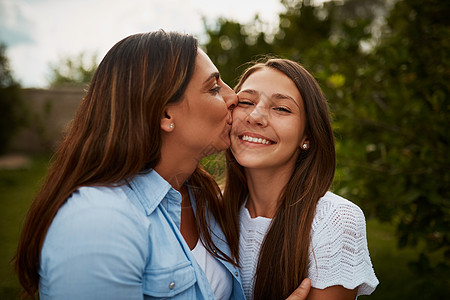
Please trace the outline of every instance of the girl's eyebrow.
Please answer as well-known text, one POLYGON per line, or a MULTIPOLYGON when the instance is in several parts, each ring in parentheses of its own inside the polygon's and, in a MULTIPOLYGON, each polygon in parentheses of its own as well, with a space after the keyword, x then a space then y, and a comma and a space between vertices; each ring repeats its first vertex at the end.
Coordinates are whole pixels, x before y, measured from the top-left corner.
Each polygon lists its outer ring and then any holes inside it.
POLYGON ((299 105, 295 99, 288 95, 279 93, 274 93, 271 98, 274 99, 284 99, 291 100, 294 104, 295 102, 295 105, 299 107, 299 105))
MULTIPOLYGON (((270 99, 277 100, 281 100, 286 99, 292 101, 297 107, 301 107, 300 106, 295 99, 288 95, 280 93, 275 93, 271 95, 270 99)), ((259 96, 260 94, 259 92, 253 89, 247 89, 239 91, 239 93, 247 93, 251 95, 254 95, 259 96)))
POLYGON ((280 99, 288 99, 294 101, 296 101, 290 96, 285 94, 279 93, 274 93, 271 98, 280 99))
POLYGON ((253 95, 259 95, 259 94, 256 90, 250 89, 244 89, 246 90, 242 90, 237 93, 247 93, 253 95))

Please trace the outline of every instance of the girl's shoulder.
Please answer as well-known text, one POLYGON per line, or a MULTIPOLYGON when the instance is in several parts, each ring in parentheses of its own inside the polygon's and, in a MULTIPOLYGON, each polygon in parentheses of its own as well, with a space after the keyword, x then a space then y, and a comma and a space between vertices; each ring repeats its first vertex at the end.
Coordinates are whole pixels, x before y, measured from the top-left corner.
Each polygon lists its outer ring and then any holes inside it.
POLYGON ((355 204, 349 200, 346 199, 330 191, 327 191, 324 196, 320 198, 317 204, 317 208, 321 207, 325 209, 331 207, 335 208, 336 207, 346 207, 360 210, 360 208, 355 204))
POLYGON ((337 215, 342 218, 351 217, 360 217, 364 218, 363 212, 359 206, 352 202, 332 192, 328 191, 322 198, 320 198, 316 206, 315 219, 321 220, 321 219, 329 217, 332 215, 337 215))
POLYGON ((358 286, 358 295, 363 294, 369 294, 374 290, 378 283, 371 262, 367 242, 365 217, 362 211, 357 205, 350 201, 331 192, 327 192, 317 203, 316 210, 311 230, 310 265, 308 277, 311 279, 313 287, 320 289, 335 285, 341 285, 348 289, 353 289, 358 286))
POLYGON ((322 198, 320 198, 316 206, 316 210, 312 226, 312 230, 315 232, 319 232, 325 228, 332 228, 335 230, 344 230, 352 228, 352 229, 357 231, 361 230, 365 230, 365 217, 363 211, 354 203, 342 197, 331 192, 327 192, 322 198))

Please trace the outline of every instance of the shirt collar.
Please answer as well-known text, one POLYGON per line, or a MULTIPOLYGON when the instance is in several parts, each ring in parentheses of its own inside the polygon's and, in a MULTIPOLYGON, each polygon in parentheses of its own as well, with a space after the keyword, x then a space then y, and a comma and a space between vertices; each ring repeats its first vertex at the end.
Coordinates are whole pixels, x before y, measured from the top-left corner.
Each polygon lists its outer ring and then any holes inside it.
POLYGON ((165 197, 168 202, 174 202, 174 204, 181 205, 181 194, 177 191, 162 177, 154 170, 150 170, 149 172, 138 175, 131 181, 129 182, 130 186, 136 194, 138 198, 145 210, 147 215, 150 215, 154 210, 161 202, 165 197))

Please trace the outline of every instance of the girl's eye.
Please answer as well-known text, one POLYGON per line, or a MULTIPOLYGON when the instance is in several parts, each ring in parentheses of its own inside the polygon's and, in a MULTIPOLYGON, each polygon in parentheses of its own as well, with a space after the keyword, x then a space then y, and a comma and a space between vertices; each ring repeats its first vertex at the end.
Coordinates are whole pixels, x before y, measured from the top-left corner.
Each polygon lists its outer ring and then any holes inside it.
POLYGON ((239 100, 238 103, 238 105, 253 105, 253 102, 252 102, 248 100, 239 100))
POLYGON ((292 112, 288 109, 283 107, 278 107, 274 108, 274 110, 282 112, 290 113, 292 112))
POLYGON ((214 94, 214 95, 219 93, 222 87, 217 85, 218 86, 216 86, 209 91, 213 94, 214 94))

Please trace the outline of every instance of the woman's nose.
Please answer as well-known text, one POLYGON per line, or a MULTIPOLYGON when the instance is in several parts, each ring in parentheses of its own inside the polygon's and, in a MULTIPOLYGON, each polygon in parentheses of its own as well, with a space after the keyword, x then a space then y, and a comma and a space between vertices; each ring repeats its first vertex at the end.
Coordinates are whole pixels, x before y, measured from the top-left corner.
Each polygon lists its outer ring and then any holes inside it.
POLYGON ((233 110, 233 108, 237 106, 238 99, 237 94, 227 85, 225 83, 223 89, 222 87, 223 94, 223 98, 229 110, 233 110))

